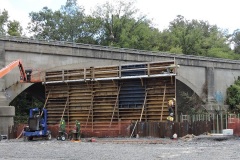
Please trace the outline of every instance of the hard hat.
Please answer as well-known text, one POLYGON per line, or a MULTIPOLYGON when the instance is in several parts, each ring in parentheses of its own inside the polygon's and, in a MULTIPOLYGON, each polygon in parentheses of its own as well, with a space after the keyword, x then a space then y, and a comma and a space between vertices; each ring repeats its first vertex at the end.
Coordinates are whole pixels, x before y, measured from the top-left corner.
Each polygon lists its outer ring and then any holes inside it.
POLYGON ((173 113, 170 113, 170 116, 173 116, 173 113))
POLYGON ((175 100, 177 99, 173 98, 174 101, 177 101, 175 100))

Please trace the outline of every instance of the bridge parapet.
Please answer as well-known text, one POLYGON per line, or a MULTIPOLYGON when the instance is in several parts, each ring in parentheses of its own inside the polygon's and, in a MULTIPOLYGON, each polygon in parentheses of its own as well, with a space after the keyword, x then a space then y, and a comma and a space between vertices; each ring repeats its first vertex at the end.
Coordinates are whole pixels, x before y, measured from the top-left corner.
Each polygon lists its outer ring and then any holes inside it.
MULTIPOLYGON (((0 41, 16 42, 23 43, 34 44, 38 44, 59 47, 63 47, 79 49, 85 49, 98 51, 103 52, 109 52, 112 54, 120 53, 124 54, 133 54, 136 56, 139 56, 156 57, 149 60, 158 61, 160 60, 155 58, 161 58, 165 57, 166 58, 171 59, 175 58, 179 65, 180 64, 181 64, 193 66, 201 66, 210 67, 225 68, 240 69, 239 64, 240 66, 240 61, 238 60, 234 60, 218 58, 190 55, 180 54, 176 54, 165 52, 153 51, 141 50, 125 48, 122 48, 106 46, 87 44, 79 43, 75 43, 63 41, 58 41, 48 40, 50 41, 35 39, 20 37, 4 36, 0 36, 0 41), (221 65, 224 63, 225 63, 225 65, 221 65), (237 65, 238 67, 234 66, 237 65)), ((105 57, 108 58, 116 58, 120 60, 131 60, 132 57, 126 56, 116 56, 112 57, 105 57)), ((99 54, 94 54, 96 55, 92 56, 88 52, 88 55, 83 55, 87 57, 102 58, 105 58, 101 56, 99 57, 99 54)), ((146 57, 140 58, 138 57, 138 61, 141 62, 146 62, 146 57)), ((65 52, 65 55, 74 56, 76 55, 71 55, 67 54, 70 52, 65 52)), ((44 51, 41 52, 44 53, 44 51)))

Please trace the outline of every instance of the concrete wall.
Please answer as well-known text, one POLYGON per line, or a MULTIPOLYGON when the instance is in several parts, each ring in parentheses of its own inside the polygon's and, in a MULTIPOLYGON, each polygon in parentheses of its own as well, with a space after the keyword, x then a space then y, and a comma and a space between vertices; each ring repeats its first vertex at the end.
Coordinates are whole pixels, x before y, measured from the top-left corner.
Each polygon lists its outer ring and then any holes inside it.
POLYGON ((177 77, 177 79, 180 81, 185 84, 195 92, 199 97, 205 98, 207 97, 202 97, 202 94, 204 86, 206 82, 206 74, 205 76, 206 69, 204 67, 190 66, 182 66, 182 64, 178 70, 177 77), (198 73, 197 75, 195 74, 198 73))
POLYGON ((8 128, 9 126, 13 126, 14 124, 14 119, 13 119, 15 115, 15 107, 11 106, 0 106, 0 135, 8 135, 8 128))
POLYGON ((214 94, 214 98, 219 104, 223 104, 225 103, 226 91, 227 88, 234 83, 235 79, 236 81, 240 75, 240 71, 238 70, 220 69, 214 69, 214 91, 213 96, 214 94))

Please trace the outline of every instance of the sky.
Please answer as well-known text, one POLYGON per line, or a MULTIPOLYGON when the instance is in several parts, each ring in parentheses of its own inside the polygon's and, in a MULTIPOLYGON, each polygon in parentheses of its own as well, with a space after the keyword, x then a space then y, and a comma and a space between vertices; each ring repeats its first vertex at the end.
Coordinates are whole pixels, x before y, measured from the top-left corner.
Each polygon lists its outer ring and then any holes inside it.
MULTIPOLYGON (((235 30, 240 28, 239 12, 240 0, 136 0, 135 6, 138 8, 141 13, 146 14, 148 18, 152 20, 156 27, 162 30, 167 28, 170 22, 174 20, 177 15, 182 15, 188 20, 196 19, 199 20, 208 21, 212 25, 216 25, 220 28, 229 30, 229 33, 231 33, 235 30)), ((16 20, 20 22, 24 29, 27 27, 27 23, 31 21, 28 16, 30 12, 39 12, 42 8, 46 6, 54 11, 60 9, 61 6, 65 4, 67 0, 0 0, 0 9, 1 13, 5 8, 8 12, 11 20, 16 20)), ((107 1, 114 2, 114 0, 78 0, 78 5, 83 6, 88 14, 97 5, 103 4, 107 1)))

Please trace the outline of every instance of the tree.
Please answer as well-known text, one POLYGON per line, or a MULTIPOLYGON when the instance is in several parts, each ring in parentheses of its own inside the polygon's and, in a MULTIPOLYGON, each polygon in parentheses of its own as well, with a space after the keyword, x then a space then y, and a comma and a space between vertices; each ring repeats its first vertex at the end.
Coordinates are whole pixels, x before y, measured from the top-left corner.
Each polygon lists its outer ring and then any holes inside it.
MULTIPOLYGON (((28 27, 30 33, 33 33, 34 37, 47 40, 55 40, 94 44, 124 48, 131 48, 143 50, 162 51, 174 53, 198 55, 203 56, 216 57, 232 59, 240 59, 240 55, 234 54, 229 45, 229 36, 227 32, 218 28, 216 25, 210 25, 207 21, 191 20, 186 20, 183 16, 179 15, 170 23, 169 28, 160 32, 157 28, 154 27, 151 20, 147 19, 145 15, 141 15, 138 9, 134 8, 134 1, 123 1, 121 0, 115 1, 114 5, 108 2, 96 8, 91 15, 85 15, 83 7, 78 6, 76 0, 67 0, 66 4, 61 9, 54 12, 45 6, 40 12, 30 12, 31 22, 28 27)), ((235 35, 236 39, 238 36, 236 33, 235 35)), ((237 52, 237 46, 236 48, 235 52, 237 52)))
POLYGON ((27 121, 29 116, 29 112, 30 108, 42 108, 44 104, 36 98, 31 95, 31 94, 24 91, 15 98, 10 104, 10 105, 15 107, 16 115, 14 119, 15 123, 27 123, 27 121))
POLYGON ((7 30, 8 35, 13 36, 21 36, 22 34, 22 28, 19 22, 15 20, 13 21, 9 21, 9 23, 7 25, 8 29, 7 30))
POLYGON ((207 56, 217 56, 214 54, 218 54, 214 51, 220 51, 227 54, 231 53, 231 50, 228 43, 228 36, 225 32, 220 30, 216 25, 211 25, 207 22, 205 21, 191 20, 186 20, 183 16, 179 15, 178 15, 176 19, 173 20, 170 24, 168 31, 170 36, 172 48, 177 48, 177 49, 181 48, 183 54, 189 54, 207 56))
POLYGON ((0 35, 5 35, 6 33, 5 29, 4 28, 7 24, 9 16, 8 18, 8 11, 5 10, 5 9, 1 12, 0 10, 0 35))
POLYGON ((240 54, 240 29, 236 29, 238 30, 235 30, 232 36, 232 39, 231 40, 234 44, 234 52, 238 54, 240 54))
POLYGON ((197 93, 190 93, 182 91, 180 93, 182 100, 182 101, 178 106, 178 110, 179 114, 186 114, 190 115, 199 113, 203 113, 207 111, 201 106, 204 104, 204 103, 198 95, 195 94, 197 93))
POLYGON ((40 12, 32 12, 29 14, 31 19, 31 21, 28 26, 28 29, 31 34, 32 32, 34 37, 43 39, 48 40, 54 40, 74 42, 85 43, 90 43, 88 42, 94 43, 93 39, 94 35, 92 33, 95 31, 89 31, 89 26, 94 26, 92 23, 92 19, 88 17, 85 16, 83 8, 77 5, 77 1, 75 0, 67 0, 65 6, 62 6, 61 9, 54 12, 50 9, 48 7, 44 7, 40 12))
POLYGON ((181 46, 182 52, 185 54, 197 54, 196 51, 195 44, 196 44, 198 40, 200 35, 199 30, 194 31, 193 28, 193 26, 189 21, 185 20, 183 16, 179 15, 178 15, 176 19, 174 21, 170 22, 170 26, 169 29, 171 33, 173 36, 174 47, 181 46))
POLYGON ((234 112, 239 112, 240 110, 240 105, 239 107, 240 103, 240 77, 238 77, 238 78, 234 83, 234 84, 227 88, 227 96, 226 103, 230 106, 230 110, 234 112))
POLYGON ((118 1, 113 4, 107 2, 101 6, 98 6, 96 10, 93 13, 93 17, 101 21, 101 26, 99 29, 99 34, 97 38, 98 43, 102 45, 109 45, 117 47, 127 48, 131 48, 147 50, 157 50, 158 46, 157 39, 157 35, 159 35, 159 31, 155 28, 151 26, 151 21, 146 18, 146 16, 138 16, 139 14, 138 10, 134 6, 134 2, 129 1, 127 2, 122 1, 118 1))

